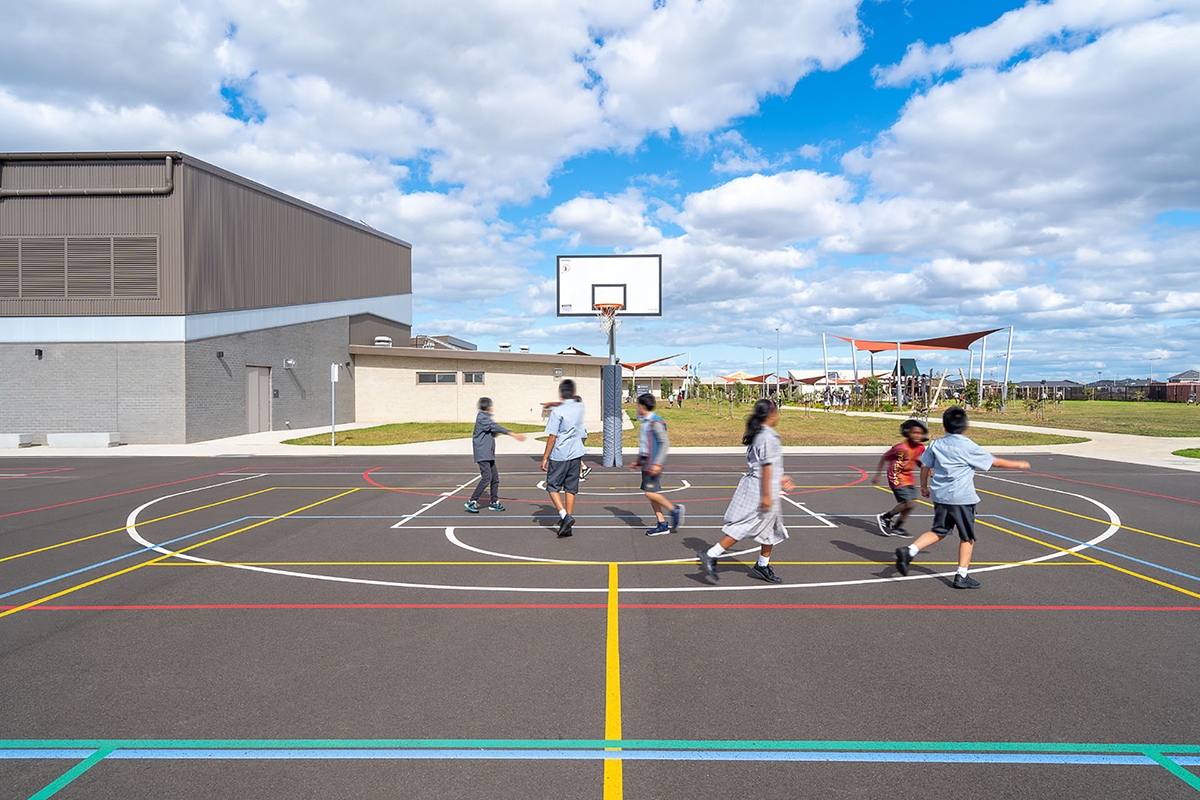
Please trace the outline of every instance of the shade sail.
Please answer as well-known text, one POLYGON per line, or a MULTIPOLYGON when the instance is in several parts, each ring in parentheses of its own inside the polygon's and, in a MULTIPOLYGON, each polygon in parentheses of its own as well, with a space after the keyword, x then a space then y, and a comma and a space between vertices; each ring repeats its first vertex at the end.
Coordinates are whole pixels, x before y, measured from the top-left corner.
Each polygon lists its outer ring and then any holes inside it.
POLYGON ((650 361, 637 363, 621 363, 621 365, 624 369, 635 370, 633 371, 683 355, 683 353, 679 353, 673 355, 650 361))
MULTIPOLYGON (((899 341, 899 350, 968 350, 972 344, 978 340, 1004 328, 916 340, 899 341)), ((875 353, 887 351, 895 351, 897 347, 897 341, 888 342, 874 341, 837 336, 839 338, 852 344, 857 350, 875 353)))

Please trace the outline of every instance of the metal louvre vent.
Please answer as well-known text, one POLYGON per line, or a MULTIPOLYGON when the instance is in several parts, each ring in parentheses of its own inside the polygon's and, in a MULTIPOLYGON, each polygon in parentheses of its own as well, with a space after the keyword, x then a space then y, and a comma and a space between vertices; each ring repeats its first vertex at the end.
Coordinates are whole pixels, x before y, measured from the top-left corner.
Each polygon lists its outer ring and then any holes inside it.
POLYGON ((156 237, 114 237, 113 242, 113 295, 119 297, 155 297, 158 292, 158 243, 156 237))
POLYGON ((153 298, 158 297, 158 238, 153 236, 98 237, 0 237, 0 299, 153 298))
POLYGON ((10 238, 0 238, 0 298, 18 298, 20 293, 20 273, 19 244, 18 240, 10 238))
POLYGON ((22 238, 21 243, 21 292, 23 297, 38 298, 65 297, 66 276, 65 271, 65 238, 22 238))
POLYGON ((112 239, 105 237, 95 238, 67 238, 67 297, 111 297, 113 293, 112 278, 112 239))

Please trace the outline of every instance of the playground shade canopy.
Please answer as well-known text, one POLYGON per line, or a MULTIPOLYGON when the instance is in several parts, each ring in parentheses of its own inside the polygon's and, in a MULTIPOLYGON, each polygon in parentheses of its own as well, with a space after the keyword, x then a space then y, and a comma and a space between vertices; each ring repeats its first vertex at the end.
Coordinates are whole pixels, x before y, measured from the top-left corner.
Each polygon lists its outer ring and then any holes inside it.
POLYGON ((874 353, 896 350, 898 345, 900 350, 967 350, 976 341, 1004 329, 998 328, 989 330, 916 340, 893 342, 872 341, 838 336, 836 337, 850 343, 858 350, 874 353))

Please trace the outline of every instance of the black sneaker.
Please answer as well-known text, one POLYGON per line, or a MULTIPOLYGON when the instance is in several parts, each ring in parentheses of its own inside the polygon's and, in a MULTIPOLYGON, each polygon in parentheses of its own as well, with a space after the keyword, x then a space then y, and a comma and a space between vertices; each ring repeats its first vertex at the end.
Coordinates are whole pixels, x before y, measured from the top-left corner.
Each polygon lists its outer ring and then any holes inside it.
POLYGON ((907 547, 903 547, 895 549, 895 565, 898 572, 903 576, 907 576, 909 564, 911 563, 913 556, 909 554, 907 547))
POLYGON ((696 551, 700 564, 709 577, 715 580, 719 580, 719 576, 715 572, 716 558, 709 556, 705 550, 701 549, 696 551))
POLYGON ((665 521, 657 523, 657 524, 654 528, 650 529, 645 532, 647 536, 659 536, 671 533, 671 529, 665 521))
POLYGON ((464 506, 465 510, 470 513, 477 514, 480 512, 480 508, 475 500, 469 500, 464 506))
POLYGON ((489 505, 489 509, 496 512, 503 512, 507 510, 499 501, 495 501, 489 505))
POLYGON ((913 535, 909 533, 900 525, 889 525, 892 536, 903 538, 913 538, 913 535))
POLYGON ((881 513, 876 515, 877 526, 881 532, 886 536, 892 535, 892 532, 888 515, 881 513))
POLYGON ((678 530, 684 522, 685 516, 685 505, 677 502, 669 514, 670 518, 670 529, 674 532, 678 530))
POLYGON ((771 583, 781 583, 782 579, 774 573, 770 565, 759 565, 756 563, 750 568, 750 575, 764 580, 771 583))
POLYGON ((952 584, 953 588, 958 589, 975 589, 980 587, 981 583, 968 576, 965 576, 956 574, 952 584))
POLYGON ((588 476, 593 469, 585 464, 581 466, 580 480, 586 480, 588 476))
POLYGON ((563 538, 572 536, 572 528, 575 522, 575 518, 569 514, 566 517, 561 519, 558 528, 557 535, 559 538, 563 538))

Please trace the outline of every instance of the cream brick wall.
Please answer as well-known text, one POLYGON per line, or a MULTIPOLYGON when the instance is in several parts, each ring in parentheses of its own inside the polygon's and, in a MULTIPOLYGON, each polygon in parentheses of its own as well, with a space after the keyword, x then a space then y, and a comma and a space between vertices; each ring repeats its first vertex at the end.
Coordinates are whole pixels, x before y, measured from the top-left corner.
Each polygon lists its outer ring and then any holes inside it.
POLYGON ((562 378, 573 378, 586 406, 586 420, 589 431, 601 432, 601 366, 572 364, 568 362, 456 359, 450 354, 443 358, 359 355, 354 355, 356 378, 356 421, 382 423, 448 421, 474 422, 478 399, 484 395, 493 399, 496 421, 539 423, 544 419, 540 403, 556 399, 559 380, 554 374, 556 366, 562 369, 562 378), (417 384, 417 372, 456 372, 456 384, 417 384), (463 372, 484 372, 484 384, 463 384, 463 372))

